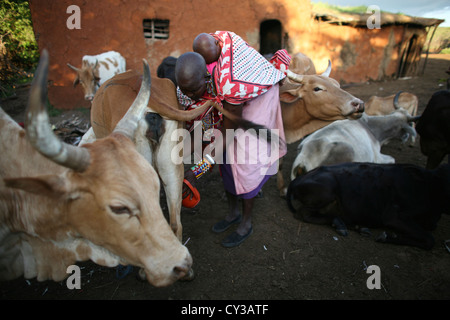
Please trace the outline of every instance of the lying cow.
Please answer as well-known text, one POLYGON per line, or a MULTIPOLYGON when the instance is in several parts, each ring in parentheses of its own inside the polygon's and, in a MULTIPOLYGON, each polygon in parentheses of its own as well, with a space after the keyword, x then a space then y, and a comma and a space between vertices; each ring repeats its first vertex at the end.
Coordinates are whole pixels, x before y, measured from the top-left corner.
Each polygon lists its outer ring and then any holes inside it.
POLYGON ((43 51, 31 90, 26 119, 26 132, 0 109, 1 151, 0 164, 0 280, 8 280, 23 276, 41 281, 48 280, 60 281, 68 275, 67 268, 78 261, 92 260, 101 265, 111 267, 121 264, 130 264, 143 268, 149 282, 156 286, 166 286, 187 274, 192 264, 192 258, 186 247, 181 244, 170 228, 159 205, 160 182, 153 167, 137 151, 131 139, 138 125, 135 119, 140 118, 145 110, 150 94, 150 72, 145 61, 145 77, 138 95, 127 112, 109 136, 82 147, 76 147, 60 141, 53 133, 45 110, 48 61, 48 53, 43 51))
POLYGON ((295 217, 306 222, 320 224, 334 224, 337 228, 339 233, 345 235, 347 226, 358 229, 367 228, 387 228, 389 232, 383 232, 375 241, 397 244, 415 246, 426 249, 431 249, 434 244, 434 239, 431 233, 443 213, 449 213, 450 207, 450 165, 445 165, 433 170, 428 170, 421 167, 408 164, 387 164, 348 163, 334 166, 322 166, 292 181, 289 187, 287 199, 289 207, 294 213, 295 217))
MULTIPOLYGON (((319 129, 328 125, 336 120, 349 119, 357 119, 361 117, 364 111, 364 105, 363 101, 353 96, 349 93, 341 89, 339 83, 335 80, 325 75, 302 75, 295 73, 289 69, 288 75, 280 89, 281 108, 286 141, 289 144, 297 141, 319 129)), ((281 196, 285 196, 286 192, 286 188, 282 174, 281 165, 277 175, 277 185, 281 196)), ((330 74, 331 66, 329 66, 329 70, 325 73, 330 74)))
POLYGON ((298 154, 293 164, 291 172, 291 179, 295 179, 299 175, 301 175, 319 166, 351 162, 394 163, 395 159, 388 155, 381 154, 381 147, 393 139, 402 139, 405 144, 409 137, 413 138, 416 136, 416 132, 410 123, 417 118, 411 117, 405 110, 399 109, 388 115, 384 116, 373 116, 363 115, 363 117, 357 120, 338 120, 327 126, 318 130, 302 140, 297 149, 298 154))
MULTIPOLYGON (((387 115, 398 109, 402 108, 408 112, 411 116, 416 117, 418 110, 418 97, 411 93, 400 91, 396 94, 385 97, 372 96, 365 104, 365 112, 369 115, 387 115)), ((410 143, 412 147, 415 143, 415 139, 413 138, 410 143)), ((412 124, 415 126, 415 123, 412 124)))
POLYGON ((405 109, 411 116, 416 116, 418 111, 418 97, 411 93, 400 91, 396 94, 385 97, 373 96, 369 98, 365 105, 365 112, 369 115, 386 115, 392 112, 401 108, 405 109))
POLYGON ((417 123, 416 129, 420 136, 420 145, 422 153, 427 156, 427 162, 426 167, 429 169, 436 168, 447 154, 450 154, 450 91, 446 90, 442 90, 433 94, 420 118, 417 123))
POLYGON ((67 62, 68 67, 76 71, 77 75, 73 84, 75 88, 80 83, 83 89, 85 98, 87 100, 92 101, 97 90, 102 84, 115 75, 126 71, 126 62, 119 52, 110 51, 101 54, 92 56, 88 55, 83 56, 81 68, 77 68, 67 62))

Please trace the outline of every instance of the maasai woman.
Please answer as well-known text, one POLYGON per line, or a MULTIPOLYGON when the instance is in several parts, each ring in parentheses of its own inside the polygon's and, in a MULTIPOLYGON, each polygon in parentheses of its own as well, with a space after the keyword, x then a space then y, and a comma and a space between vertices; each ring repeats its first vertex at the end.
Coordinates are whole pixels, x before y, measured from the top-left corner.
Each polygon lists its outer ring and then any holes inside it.
MULTIPOLYGON (((219 31, 213 34, 201 34, 194 40, 194 49, 200 53, 189 52, 180 56, 177 62, 175 73, 178 86, 177 90, 180 103, 189 108, 195 108, 206 100, 213 100, 227 110, 245 119, 276 131, 280 139, 277 152, 271 152, 271 159, 267 162, 267 151, 270 147, 261 147, 261 143, 268 144, 266 140, 260 139, 255 143, 246 143, 245 132, 237 130, 235 124, 211 107, 201 118, 204 129, 221 127, 224 137, 226 137, 225 129, 235 130, 234 143, 228 143, 221 171, 230 209, 225 219, 213 225, 213 232, 223 232, 234 224, 238 224, 238 228, 221 242, 224 247, 233 247, 238 245, 251 235, 253 231, 251 217, 255 197, 267 181, 277 170, 277 160, 285 154, 286 150, 279 98, 279 82, 283 80, 291 59, 285 50, 280 50, 270 62, 233 32, 219 31), (238 205, 238 198, 242 198, 243 204, 242 215, 238 205), (256 163, 249 159, 255 159, 255 154, 257 159, 256 163)), ((184 177, 192 184, 195 180, 192 170, 187 170, 184 177)), ((216 159, 221 156, 216 154, 216 159)))

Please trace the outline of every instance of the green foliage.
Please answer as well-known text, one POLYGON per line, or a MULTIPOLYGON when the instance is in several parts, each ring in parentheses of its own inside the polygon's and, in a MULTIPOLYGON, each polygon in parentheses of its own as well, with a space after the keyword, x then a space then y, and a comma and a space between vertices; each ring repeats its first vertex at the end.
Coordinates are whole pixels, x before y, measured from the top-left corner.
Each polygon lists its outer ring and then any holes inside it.
POLYGON ((311 3, 313 7, 314 10, 319 11, 327 10, 328 11, 335 11, 341 13, 360 13, 358 14, 365 13, 367 10, 367 6, 362 5, 362 6, 351 7, 345 6, 339 6, 333 5, 326 3, 320 2, 316 2, 318 3, 311 3))
POLYGON ((10 61, 18 67, 25 69, 30 69, 37 62, 39 55, 36 41, 34 35, 31 18, 31 13, 28 5, 28 1, 22 0, 16 0, 12 1, 8 0, 2 0, 0 3, 0 40, 3 44, 10 61))
POLYGON ((435 32, 434 35, 431 28, 430 29, 428 33, 426 46, 424 46, 424 50, 426 50, 428 46, 428 42, 430 39, 432 34, 433 36, 433 37, 430 44, 429 52, 432 53, 450 53, 450 27, 438 27, 435 32))
MULTIPOLYGON (((339 6, 321 2, 311 2, 314 11, 318 11, 318 12, 322 11, 340 13, 346 13, 363 14, 367 13, 368 6, 364 5, 356 6, 339 6)), ((386 12, 382 10, 381 10, 381 12, 386 12)), ((398 13, 396 14, 400 14, 402 13, 398 13)))
POLYGON ((39 53, 32 26, 31 13, 29 9, 28 1, 22 0, 0 0, 0 98, 4 98, 14 93, 16 85, 31 81, 32 75, 31 73, 37 64, 39 57, 39 53))

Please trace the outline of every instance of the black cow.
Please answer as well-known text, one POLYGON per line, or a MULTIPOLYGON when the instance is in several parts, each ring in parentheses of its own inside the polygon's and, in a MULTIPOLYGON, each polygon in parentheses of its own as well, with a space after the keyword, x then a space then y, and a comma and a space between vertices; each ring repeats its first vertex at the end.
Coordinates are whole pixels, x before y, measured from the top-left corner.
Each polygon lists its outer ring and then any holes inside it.
POLYGON ((420 136, 420 143, 421 151, 427 158, 426 168, 431 169, 436 168, 447 154, 450 154, 450 91, 446 90, 442 90, 433 94, 416 125, 416 130, 420 136))
POLYGON ((443 165, 433 170, 428 170, 418 166, 406 164, 347 163, 339 165, 319 167, 303 176, 297 178, 290 183, 287 195, 288 204, 296 218, 310 223, 325 224, 334 224, 339 232, 345 236, 347 226, 357 229, 361 227, 372 228, 386 227, 390 232, 383 232, 375 241, 414 246, 430 250, 434 244, 434 239, 431 233, 443 213, 450 213, 450 164, 443 165))
POLYGON ((175 67, 177 59, 177 58, 171 56, 167 56, 169 57, 164 58, 160 65, 158 66, 157 71, 157 76, 160 78, 166 78, 170 79, 177 87, 177 83, 175 77, 175 67))

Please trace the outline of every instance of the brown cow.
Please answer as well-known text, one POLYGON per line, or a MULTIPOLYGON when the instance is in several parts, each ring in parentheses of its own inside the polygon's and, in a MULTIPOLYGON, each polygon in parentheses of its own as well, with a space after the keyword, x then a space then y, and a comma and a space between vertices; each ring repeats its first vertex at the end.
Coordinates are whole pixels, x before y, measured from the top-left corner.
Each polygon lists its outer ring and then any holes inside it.
POLYGON ((310 75, 315 75, 316 71, 315 66, 312 60, 307 56, 302 53, 299 52, 299 53, 292 55, 292 59, 290 64, 289 67, 290 70, 298 74, 305 75, 305 74, 310 75))
MULTIPOLYGON (((211 106, 220 108, 210 100, 198 108, 186 112, 178 101, 174 84, 168 79, 154 78, 152 82, 152 92, 146 112, 139 121, 139 127, 133 138, 138 150, 155 168, 163 183, 168 205, 171 226, 175 234, 182 240, 182 225, 180 219, 182 196, 182 185, 184 177, 184 165, 182 161, 174 162, 172 158, 172 152, 178 147, 179 141, 174 138, 175 130, 183 128, 184 122, 195 119, 211 106)), ((128 71, 114 77, 108 81, 98 90, 91 107, 91 120, 92 128, 84 135, 80 145, 108 135, 113 131, 116 125, 127 109, 129 104, 135 97, 141 82, 141 75, 135 71, 128 71)), ((244 127, 253 125, 249 123, 241 123, 241 119, 234 116, 225 110, 221 108, 219 110, 226 116, 244 127)))
MULTIPOLYGON (((298 141, 307 135, 327 125, 336 120, 347 119, 359 119, 364 111, 364 105, 363 101, 353 96, 347 92, 341 89, 339 83, 333 79, 323 75, 300 75, 288 70, 288 77, 284 80, 284 84, 280 88, 280 96, 283 122, 286 140, 288 144, 298 141)), ((285 196, 287 190, 280 167, 277 176, 277 184, 281 196, 285 196)))
POLYGON ((134 119, 139 119, 145 110, 150 93, 150 73, 146 61, 144 65, 145 75, 139 94, 126 114, 109 136, 82 147, 77 147, 63 143, 52 132, 45 107, 48 61, 48 53, 44 51, 31 89, 25 131, 0 109, 0 128, 1 132, 0 149, 2 155, 0 162, 0 280, 6 280, 20 277, 59 281, 67 276, 67 268, 78 261, 92 260, 101 265, 112 267, 121 264, 130 264, 143 268, 149 282, 156 286, 166 286, 187 274, 192 264, 192 259, 186 247, 181 244, 170 228, 162 212, 159 202, 160 183, 155 169, 138 153, 131 139, 138 124, 134 119))
MULTIPOLYGON (((184 175, 184 166, 182 162, 176 163, 171 159, 172 152, 179 142, 171 137, 175 130, 183 128, 184 122, 195 118, 205 111, 207 107, 211 106, 210 102, 195 110, 185 111, 179 106, 174 85, 169 79, 153 78, 151 86, 152 93, 145 112, 138 121, 139 126, 132 139, 137 149, 154 167, 162 181, 166 196, 169 211, 171 228, 178 238, 182 241, 182 226, 180 217, 182 198, 182 186, 184 175)), ((113 131, 119 121, 127 111, 129 105, 135 98, 142 80, 139 72, 131 70, 116 76, 109 80, 98 90, 91 107, 91 122, 92 126, 84 136, 79 145, 83 145, 90 141, 107 136, 113 131)))
MULTIPOLYGON (((387 115, 401 108, 405 109, 410 116, 416 117, 418 109, 418 97, 411 93, 399 91, 397 94, 384 97, 374 96, 370 97, 365 104, 365 112, 369 115, 387 115)), ((408 145, 413 146, 415 143, 415 137, 411 137, 410 144, 408 145)), ((412 123, 413 127, 415 127, 415 123, 412 123)))
POLYGON ((417 115, 418 107, 418 97, 411 93, 399 91, 397 94, 384 97, 374 96, 370 97, 365 104, 365 112, 369 115, 387 115, 400 108, 404 109, 413 117, 417 115))

